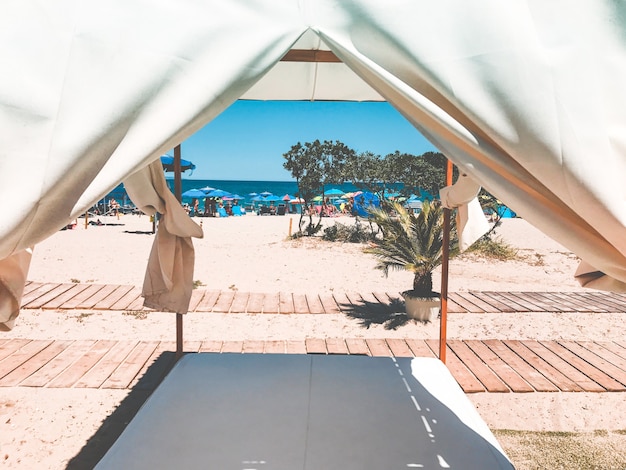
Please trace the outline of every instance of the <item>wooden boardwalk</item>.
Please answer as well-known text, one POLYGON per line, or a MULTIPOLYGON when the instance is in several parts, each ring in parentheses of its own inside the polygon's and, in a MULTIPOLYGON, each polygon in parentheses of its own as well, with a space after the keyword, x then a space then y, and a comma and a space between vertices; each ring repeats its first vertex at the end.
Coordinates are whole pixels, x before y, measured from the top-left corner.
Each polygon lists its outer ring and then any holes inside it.
MULTIPOLYGON (((626 392, 626 342, 481 340, 448 341, 447 367, 466 393, 485 392, 503 393, 516 392, 626 392)), ((33 387, 153 390, 174 363, 174 342, 144 341, 84 340, 77 341, 56 340, 0 339, 0 387, 33 387)), ((185 352, 190 353, 341 354, 406 357, 434 357, 438 347, 438 340, 329 338, 311 339, 303 341, 208 341, 185 343, 185 352)))
MULTIPOLYGON (((447 366, 465 392, 626 392, 626 339, 620 342, 595 341, 463 340, 448 340, 447 366)), ((175 347, 174 342, 95 340, 91 341, 7 339, 0 339, 0 387, 105 388, 153 390, 173 364, 175 347)), ((267 294, 195 289, 193 293, 190 312, 270 314, 346 314, 356 316, 379 312, 385 314, 404 310, 400 295, 383 292, 362 294, 346 293, 327 295, 285 293, 267 294)), ((437 356, 438 340, 330 338, 310 338, 304 341, 219 341, 185 342, 185 353, 351 354, 375 356, 418 357, 437 356)), ((591 292, 457 292, 449 294, 449 313, 574 312, 606 312, 621 314, 626 313, 626 296, 619 293, 591 292)), ((27 309, 144 311, 140 289, 133 286, 86 284, 49 284, 28 282, 21 307, 27 309)))
MULTIPOLYGON (((371 293, 337 293, 330 295, 283 293, 270 294, 195 289, 192 296, 189 312, 314 314, 358 312, 362 310, 403 308, 403 302, 398 293, 375 292, 371 293)), ((449 294, 448 313, 563 312, 604 312, 617 313, 626 312, 626 295, 604 292, 454 292, 449 294)), ((149 310, 144 307, 140 289, 135 286, 91 284, 65 284, 28 282, 25 289, 21 308, 32 309, 55 309, 66 310, 75 309, 132 311, 149 310)))

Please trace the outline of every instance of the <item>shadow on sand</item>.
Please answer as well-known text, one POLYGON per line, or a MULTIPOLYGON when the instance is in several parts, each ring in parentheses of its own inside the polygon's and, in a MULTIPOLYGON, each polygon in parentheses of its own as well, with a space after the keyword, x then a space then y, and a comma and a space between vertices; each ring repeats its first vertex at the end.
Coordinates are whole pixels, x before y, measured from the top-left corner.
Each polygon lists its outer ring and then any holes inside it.
POLYGON ((386 330, 395 330, 405 325, 410 321, 405 312, 405 304, 401 299, 393 298, 389 303, 362 301, 356 304, 350 303, 343 303, 339 304, 340 309, 348 316, 358 320, 361 326, 368 328, 373 325, 383 325, 386 330))
POLYGON ((175 363, 175 352, 164 352, 158 357, 111 415, 105 418, 101 426, 80 451, 68 463, 66 469, 79 470, 94 468, 117 439, 150 395, 171 369, 175 363))

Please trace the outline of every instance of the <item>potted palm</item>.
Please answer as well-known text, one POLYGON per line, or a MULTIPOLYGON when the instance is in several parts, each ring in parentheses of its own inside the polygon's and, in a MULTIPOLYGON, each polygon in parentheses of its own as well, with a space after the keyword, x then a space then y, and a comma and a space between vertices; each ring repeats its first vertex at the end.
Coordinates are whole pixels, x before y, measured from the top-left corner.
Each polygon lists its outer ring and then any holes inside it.
MULTIPOLYGON (((365 249, 365 252, 375 255, 378 260, 376 268, 382 270, 386 277, 391 270, 407 270, 414 273, 413 288, 400 293, 405 300, 407 317, 422 321, 430 321, 437 316, 440 310, 440 295, 433 291, 433 271, 442 263, 444 226, 443 221, 443 209, 439 203, 425 201, 419 214, 405 208, 397 202, 388 203, 382 208, 369 210, 373 221, 381 228, 382 238, 376 240, 372 246, 365 249)), ((455 250, 455 246, 451 246, 451 253, 455 250)))

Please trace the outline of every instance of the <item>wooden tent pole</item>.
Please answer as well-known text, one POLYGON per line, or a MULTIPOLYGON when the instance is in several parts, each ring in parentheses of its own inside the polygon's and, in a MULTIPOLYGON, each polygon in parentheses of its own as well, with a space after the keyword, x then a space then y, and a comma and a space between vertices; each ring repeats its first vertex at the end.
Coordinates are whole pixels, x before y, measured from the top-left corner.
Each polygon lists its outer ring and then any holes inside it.
MULTIPOLYGON (((177 145, 174 149, 174 194, 178 201, 182 203, 182 183, 181 172, 181 146, 177 145)), ((176 316, 176 352, 175 356, 177 360, 183 356, 183 314, 177 313, 176 316)))
MULTIPOLYGON (((441 310, 440 327, 439 350, 439 358, 445 365, 446 361, 447 325, 448 289, 450 242, 451 218, 451 209, 444 208, 444 229, 443 240, 441 292, 441 310)), ((452 185, 453 167, 452 162, 448 159, 446 167, 446 186, 452 185)))

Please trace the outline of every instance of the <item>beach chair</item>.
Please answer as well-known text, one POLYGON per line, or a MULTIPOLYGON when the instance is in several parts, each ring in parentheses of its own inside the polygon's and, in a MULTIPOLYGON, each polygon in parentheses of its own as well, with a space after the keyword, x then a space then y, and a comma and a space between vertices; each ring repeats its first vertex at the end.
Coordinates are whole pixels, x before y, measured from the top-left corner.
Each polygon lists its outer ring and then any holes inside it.
POLYGON ((228 217, 228 215, 225 209, 226 208, 220 207, 217 210, 219 217, 228 217))
POLYGON ((232 206, 232 215, 235 216, 239 216, 243 215, 240 206, 232 206))
POLYGON ((283 217, 286 213, 286 206, 283 204, 279 204, 281 205, 278 205, 276 213, 278 215, 283 215, 283 217))

